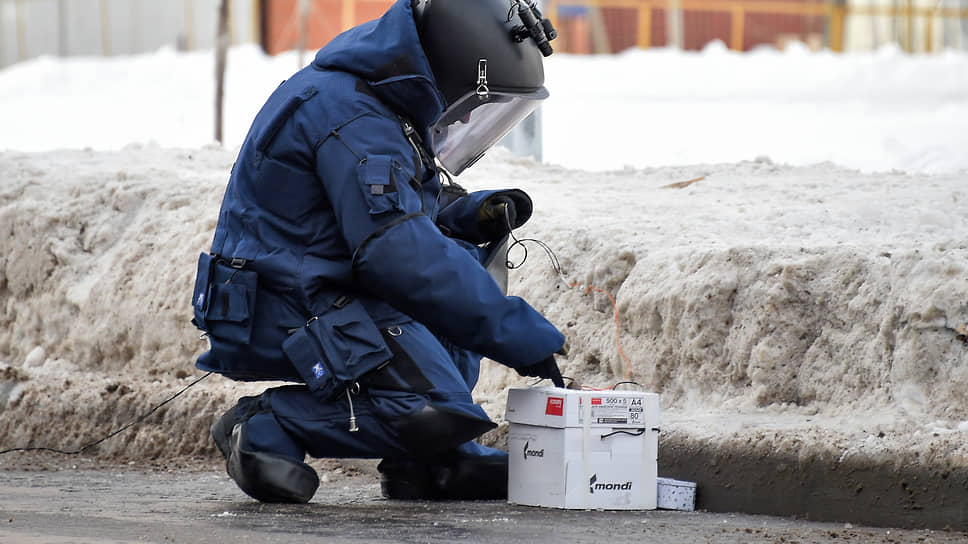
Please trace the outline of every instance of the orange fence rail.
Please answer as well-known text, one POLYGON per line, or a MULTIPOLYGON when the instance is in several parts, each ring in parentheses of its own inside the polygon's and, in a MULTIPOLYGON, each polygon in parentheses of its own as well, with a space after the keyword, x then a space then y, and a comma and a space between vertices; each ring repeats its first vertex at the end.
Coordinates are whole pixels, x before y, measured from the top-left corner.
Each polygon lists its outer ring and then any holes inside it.
MULTIPOLYGON (((963 0, 543 0, 543 10, 560 30, 560 39, 553 44, 556 51, 575 53, 613 53, 632 47, 678 46, 684 49, 700 49, 713 40, 720 40, 735 50, 748 50, 763 44, 781 47, 790 40, 802 41, 812 48, 825 47, 835 51, 869 49, 887 42, 899 43, 906 51, 929 52, 942 48, 968 49, 968 11, 963 0)), ((223 0, 190 0, 138 3, 139 10, 117 0, 0 0, 0 67, 40 55, 125 54, 148 51, 169 43, 188 50, 213 47, 215 26, 211 7, 223 0)), ((380 16, 394 0, 227 0, 234 13, 230 30, 234 43, 257 41, 271 54, 298 48, 312 50, 322 46, 342 30, 380 16)))
POLYGON ((308 0, 304 5, 302 0, 261 0, 262 46, 268 53, 273 54, 294 49, 304 42, 308 49, 319 48, 345 29, 379 17, 393 4, 393 0, 308 0), (306 17, 303 22, 304 8, 306 17))
MULTIPOLYGON (((956 40, 959 47, 968 49, 968 9, 945 7, 937 0, 921 0, 928 3, 920 6, 913 0, 892 0, 901 4, 857 4, 842 0, 543 0, 543 10, 559 30, 561 39, 555 43, 555 50, 573 53, 611 53, 632 47, 644 48, 673 45, 686 49, 700 49, 712 40, 721 40, 734 50, 745 51, 762 44, 781 46, 791 40, 806 42, 811 48, 826 47, 834 51, 844 51, 851 37, 855 38, 876 23, 890 28, 888 41, 896 41, 908 51, 933 51, 940 40, 942 46, 956 40), (957 40, 941 34, 950 32, 949 21, 960 22, 964 30, 957 40)), ((321 46, 342 30, 379 16, 392 4, 392 0, 261 0, 262 44, 269 53, 292 49, 303 43, 310 48, 321 46), (311 13, 305 24, 300 22, 300 6, 311 13)))
MULTIPOLYGON (((784 38, 807 40, 813 38, 833 51, 843 51, 846 43, 846 22, 850 16, 880 17, 894 20, 893 25, 902 29, 897 40, 908 52, 917 50, 915 37, 919 32, 922 39, 922 51, 932 51, 937 37, 935 27, 939 21, 958 20, 967 27, 968 9, 941 7, 940 2, 924 6, 915 5, 912 0, 903 5, 857 5, 838 1, 786 0, 544 0, 545 12, 562 31, 566 51, 581 53, 589 52, 606 53, 630 47, 646 48, 661 45, 676 45, 689 49, 696 49, 715 39, 721 39, 733 50, 742 51, 763 43, 775 45, 784 38), (678 11, 684 21, 685 44, 672 42, 669 18, 669 11, 678 11), (751 36, 750 26, 756 26, 757 34, 751 36), (575 46, 575 42, 590 42, 575 46)), ((960 47, 968 49, 968 29, 960 47)))

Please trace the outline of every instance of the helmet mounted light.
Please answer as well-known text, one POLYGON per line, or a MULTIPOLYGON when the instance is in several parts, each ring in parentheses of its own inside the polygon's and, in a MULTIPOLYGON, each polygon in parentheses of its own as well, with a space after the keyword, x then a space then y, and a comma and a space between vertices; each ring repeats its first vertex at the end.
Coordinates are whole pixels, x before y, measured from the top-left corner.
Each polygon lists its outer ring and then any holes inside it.
MULTIPOLYGON (((511 35, 514 40, 519 43, 530 37, 538 47, 544 57, 548 57, 554 52, 549 42, 557 37, 557 32, 549 19, 544 18, 534 2, 530 0, 515 0, 518 10, 519 17, 523 24, 511 28, 511 35)), ((514 3, 510 9, 514 10, 514 3)))

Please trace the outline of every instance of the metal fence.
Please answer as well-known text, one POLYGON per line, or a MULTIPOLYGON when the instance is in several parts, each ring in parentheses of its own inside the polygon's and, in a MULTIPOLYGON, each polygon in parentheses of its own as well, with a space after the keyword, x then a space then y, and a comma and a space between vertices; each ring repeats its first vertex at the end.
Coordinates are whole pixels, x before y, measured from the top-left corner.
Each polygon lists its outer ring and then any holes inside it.
MULTIPOLYGON (((835 51, 871 49, 888 42, 897 42, 908 51, 932 51, 944 48, 968 48, 968 0, 564 0, 542 0, 543 9, 560 30, 560 40, 555 43, 555 50, 573 53, 612 53, 633 47, 644 48, 669 45, 687 49, 700 49, 713 40, 721 40, 734 50, 745 51, 760 45, 783 47, 791 41, 803 42, 813 49, 828 48, 835 51)), ((320 46, 344 29, 377 16, 391 4, 391 0, 262 0, 263 22, 262 44, 269 53, 292 49, 301 43, 311 48, 320 46)))
MULTIPOLYGON (((0 67, 43 55, 70 56, 131 54, 156 50, 164 45, 186 50, 214 48, 219 0, 0 0, 0 67)), ((231 0, 232 19, 230 29, 234 44, 257 42, 259 38, 258 15, 260 3, 256 0, 231 0)))
MULTIPOLYGON (((676 46, 685 49, 700 49, 713 40, 721 40, 734 50, 745 51, 761 45, 782 47, 790 41, 800 41, 815 49, 826 47, 834 51, 868 50, 893 41, 909 52, 931 52, 946 48, 968 49, 968 0, 543 0, 543 9, 560 30, 560 40, 555 42, 555 50, 576 53, 613 53, 633 47, 676 46)), ((114 55, 151 51, 166 45, 188 50, 214 48, 218 0, 0 0, 0 67, 42 55, 114 55)), ((310 50, 321 46, 337 32, 378 15, 390 4, 390 0, 230 0, 232 43, 260 43, 272 53, 302 45, 310 50)))

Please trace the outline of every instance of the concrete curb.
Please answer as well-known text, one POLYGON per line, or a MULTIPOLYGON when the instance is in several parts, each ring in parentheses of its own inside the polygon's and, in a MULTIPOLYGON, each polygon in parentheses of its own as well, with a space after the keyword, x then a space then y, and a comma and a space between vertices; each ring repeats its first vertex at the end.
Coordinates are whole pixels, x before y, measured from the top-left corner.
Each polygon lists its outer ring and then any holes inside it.
POLYGON ((968 467, 936 467, 910 464, 898 466, 897 460, 855 456, 842 460, 828 450, 812 456, 754 454, 734 448, 712 447, 701 440, 678 436, 662 437, 659 450, 659 467, 662 476, 698 482, 696 508, 714 512, 737 512, 795 517, 813 521, 839 521, 886 527, 947 529, 961 531, 968 530, 968 467))

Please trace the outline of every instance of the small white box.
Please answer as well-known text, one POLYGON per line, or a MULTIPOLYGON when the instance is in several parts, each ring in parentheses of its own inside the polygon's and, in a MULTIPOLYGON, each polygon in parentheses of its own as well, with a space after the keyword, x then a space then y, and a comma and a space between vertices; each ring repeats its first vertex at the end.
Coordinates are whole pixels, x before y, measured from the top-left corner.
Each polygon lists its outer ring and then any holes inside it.
POLYGON ((660 477, 656 480, 658 489, 657 507, 661 509, 689 511, 695 511, 696 483, 660 477))
POLYGON ((508 443, 510 453, 508 499, 510 503, 571 509, 655 509, 657 505, 657 459, 659 424, 659 398, 657 394, 635 391, 591 391, 542 387, 509 390, 505 419, 510 423, 508 443))

